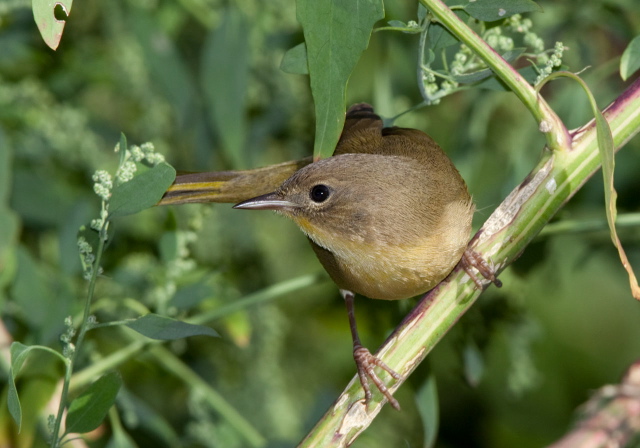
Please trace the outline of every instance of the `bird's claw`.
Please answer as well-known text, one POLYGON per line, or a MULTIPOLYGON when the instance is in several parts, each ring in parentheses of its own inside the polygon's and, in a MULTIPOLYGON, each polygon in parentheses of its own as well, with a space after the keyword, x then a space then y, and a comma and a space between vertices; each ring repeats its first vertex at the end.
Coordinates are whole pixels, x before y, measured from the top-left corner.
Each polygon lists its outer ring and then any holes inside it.
POLYGON ((374 366, 378 366, 384 370, 396 380, 403 380, 403 377, 388 366, 378 358, 371 354, 369 350, 359 345, 355 345, 353 353, 357 368, 360 381, 365 394, 365 403, 367 404, 371 401, 372 396, 369 384, 369 378, 385 397, 393 408, 399 411, 400 407, 399 402, 394 398, 389 390, 377 375, 374 370, 374 366))
POLYGON ((484 287, 480 279, 479 280, 471 268, 474 268, 487 280, 493 283, 498 287, 502 287, 502 282, 497 278, 493 269, 481 255, 469 248, 467 248, 463 254, 459 264, 465 272, 469 275, 479 289, 482 290, 484 287))

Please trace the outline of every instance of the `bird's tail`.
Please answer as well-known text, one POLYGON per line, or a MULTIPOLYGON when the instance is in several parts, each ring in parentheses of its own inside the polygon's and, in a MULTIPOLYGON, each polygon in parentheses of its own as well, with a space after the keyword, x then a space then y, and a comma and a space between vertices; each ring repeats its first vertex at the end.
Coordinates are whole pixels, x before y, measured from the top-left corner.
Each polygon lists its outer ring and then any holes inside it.
POLYGON ((291 161, 252 170, 207 172, 179 174, 158 204, 163 205, 191 203, 206 203, 210 202, 227 203, 237 203, 264 194, 272 192, 278 187, 296 171, 312 162, 312 157, 295 161, 291 161))

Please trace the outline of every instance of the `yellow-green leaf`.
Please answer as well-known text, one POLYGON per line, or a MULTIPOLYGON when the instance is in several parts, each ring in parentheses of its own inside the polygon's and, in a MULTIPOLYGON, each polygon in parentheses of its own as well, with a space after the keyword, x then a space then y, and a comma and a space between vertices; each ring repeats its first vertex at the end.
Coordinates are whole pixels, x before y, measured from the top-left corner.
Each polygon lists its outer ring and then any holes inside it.
POLYGON ((625 81, 640 68, 640 35, 634 38, 629 44, 623 53, 620 63, 620 72, 621 78, 625 81))
POLYGON ((569 72, 562 71, 553 73, 542 83, 537 87, 538 91, 548 81, 557 77, 568 77, 578 82, 586 93, 590 103, 595 119, 598 147, 602 162, 602 169, 604 184, 605 206, 607 220, 610 230, 610 234, 614 245, 617 249, 623 266, 628 274, 631 291, 634 298, 640 301, 640 287, 634 272, 631 266, 617 234, 615 224, 617 213, 616 203, 617 197, 617 193, 614 187, 614 169, 615 165, 613 137, 608 123, 602 112, 598 108, 594 96, 584 81, 576 75, 569 72))
POLYGON ((32 9, 35 21, 43 39, 48 46, 55 51, 59 45, 66 22, 63 20, 57 20, 54 14, 54 10, 56 6, 60 6, 67 15, 69 15, 72 7, 73 0, 32 0, 32 9))

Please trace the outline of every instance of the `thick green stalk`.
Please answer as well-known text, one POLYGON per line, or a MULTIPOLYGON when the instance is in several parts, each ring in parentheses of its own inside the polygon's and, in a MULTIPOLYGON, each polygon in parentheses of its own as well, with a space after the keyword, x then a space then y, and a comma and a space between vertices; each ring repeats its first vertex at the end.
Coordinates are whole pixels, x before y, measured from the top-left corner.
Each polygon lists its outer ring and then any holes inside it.
MULTIPOLYGON (((594 122, 592 121, 568 134, 572 139, 570 151, 546 151, 537 166, 527 177, 496 209, 470 243, 470 247, 486 259, 499 271, 512 263, 559 209, 601 167, 594 122)), ((461 269, 456 268, 446 281, 428 293, 385 342, 378 352, 378 357, 406 379, 443 336, 459 319, 481 294, 472 281, 461 269)), ((372 402, 365 406, 361 387, 356 375, 342 394, 302 442, 299 447, 340 447, 349 445, 368 427, 385 403, 384 397, 375 390, 372 402)), ((636 80, 604 113, 613 133, 616 150, 621 148, 632 136, 640 132, 640 80, 636 80)), ((393 391, 399 387, 401 382, 385 381, 388 388, 393 391)))

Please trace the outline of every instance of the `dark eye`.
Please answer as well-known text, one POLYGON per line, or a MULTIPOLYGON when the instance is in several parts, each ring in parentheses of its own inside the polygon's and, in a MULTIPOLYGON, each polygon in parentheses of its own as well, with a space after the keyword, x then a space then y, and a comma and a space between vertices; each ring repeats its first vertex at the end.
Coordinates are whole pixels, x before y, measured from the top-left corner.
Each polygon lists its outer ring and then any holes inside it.
POLYGON ((324 185, 320 184, 321 185, 316 185, 311 189, 310 194, 310 198, 315 202, 320 203, 325 201, 330 195, 330 191, 328 187, 324 185))

